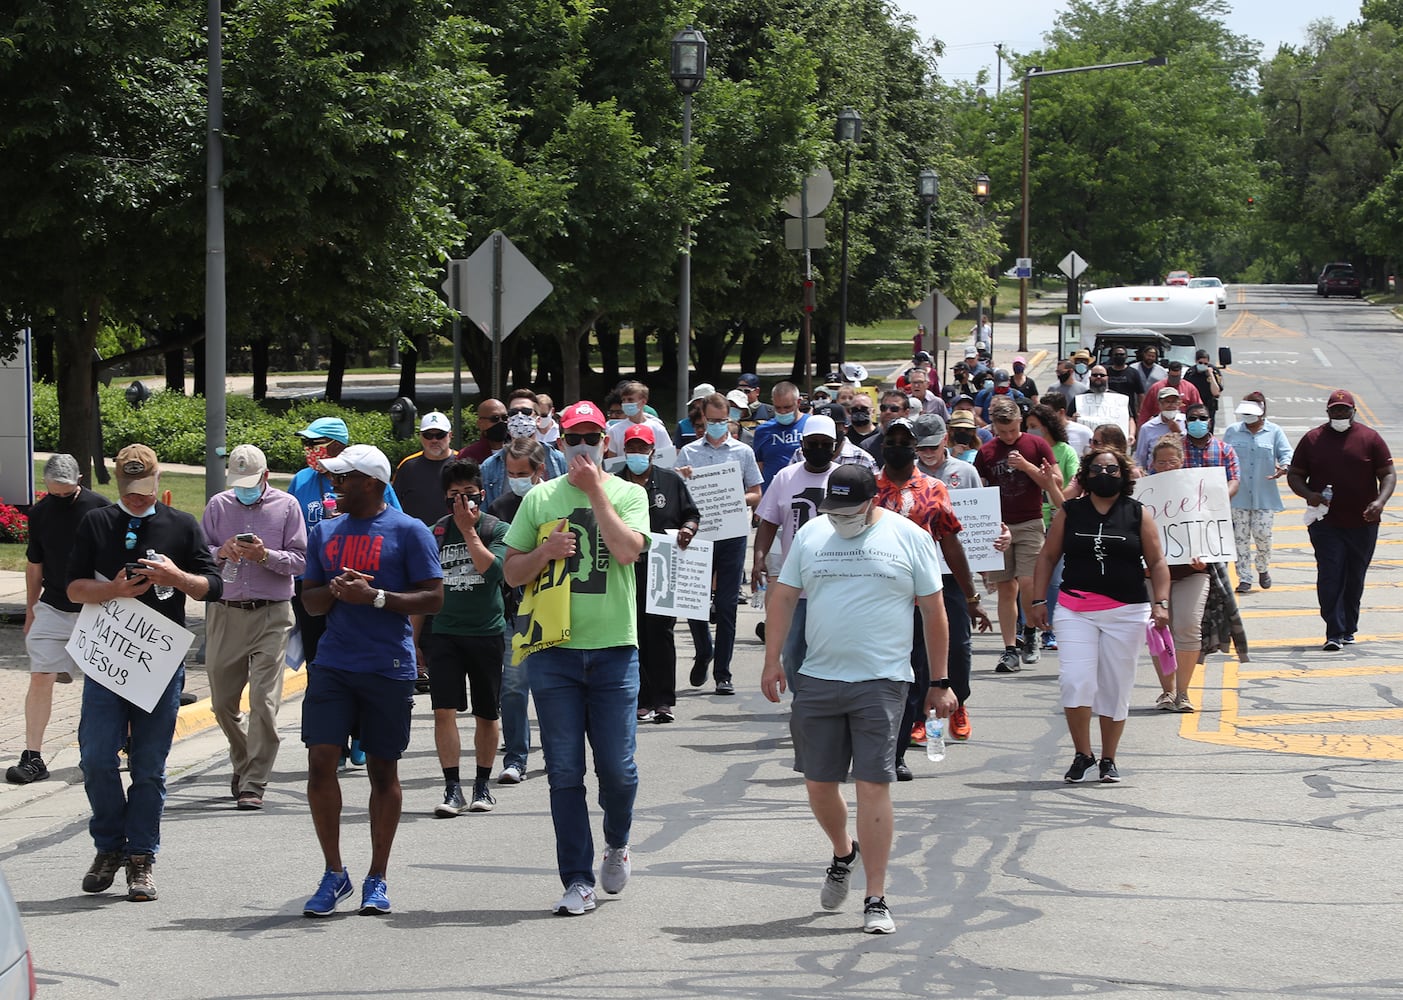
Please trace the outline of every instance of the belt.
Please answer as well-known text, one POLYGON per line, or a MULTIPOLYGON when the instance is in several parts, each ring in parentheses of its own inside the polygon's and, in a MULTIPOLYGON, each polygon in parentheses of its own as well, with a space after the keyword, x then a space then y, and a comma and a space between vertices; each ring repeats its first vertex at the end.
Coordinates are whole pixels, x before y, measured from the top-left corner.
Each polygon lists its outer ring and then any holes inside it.
POLYGON ((282 600, 256 599, 243 601, 221 600, 218 603, 228 607, 244 610, 254 610, 277 604, 286 603, 286 601, 282 600))

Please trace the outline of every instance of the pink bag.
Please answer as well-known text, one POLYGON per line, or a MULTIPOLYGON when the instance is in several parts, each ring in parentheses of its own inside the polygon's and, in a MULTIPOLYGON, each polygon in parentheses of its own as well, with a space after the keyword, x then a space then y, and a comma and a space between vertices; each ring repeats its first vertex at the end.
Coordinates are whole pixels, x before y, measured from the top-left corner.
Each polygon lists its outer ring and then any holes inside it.
POLYGON ((1173 636, 1168 626, 1156 626, 1152 620, 1147 624, 1146 637, 1147 645, 1150 653, 1158 662, 1160 671, 1163 676, 1170 676, 1174 674, 1177 666, 1173 636))

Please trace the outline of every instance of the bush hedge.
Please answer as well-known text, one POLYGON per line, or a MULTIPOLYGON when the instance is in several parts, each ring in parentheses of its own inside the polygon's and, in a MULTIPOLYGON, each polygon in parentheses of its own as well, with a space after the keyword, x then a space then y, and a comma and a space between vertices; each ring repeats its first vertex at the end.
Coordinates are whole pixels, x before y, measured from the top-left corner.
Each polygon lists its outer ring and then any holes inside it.
MULTIPOLYGON (((271 470, 293 474, 305 466, 301 438, 295 434, 319 417, 336 416, 345 420, 352 443, 374 444, 383 450, 393 465, 420 448, 417 436, 406 440, 394 439, 390 418, 386 412, 366 412, 316 400, 297 402, 284 413, 271 413, 249 397, 231 395, 226 398, 228 448, 244 443, 255 444, 266 453, 271 470)), ((205 399, 167 391, 155 393, 138 409, 127 404, 123 386, 100 386, 99 395, 105 454, 110 457, 130 443, 142 443, 152 447, 163 462, 203 466, 205 459, 205 399)), ((57 451, 59 422, 56 386, 37 382, 33 388, 35 448, 41 451, 57 451)), ((476 436, 472 407, 464 407, 464 419, 469 441, 476 436)))

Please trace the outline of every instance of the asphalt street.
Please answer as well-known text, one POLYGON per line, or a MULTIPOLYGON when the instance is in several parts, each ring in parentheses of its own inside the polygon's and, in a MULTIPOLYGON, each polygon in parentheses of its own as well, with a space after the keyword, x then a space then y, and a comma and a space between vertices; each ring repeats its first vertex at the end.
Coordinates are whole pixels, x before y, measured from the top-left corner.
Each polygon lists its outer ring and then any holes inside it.
MULTIPOLYGON (((430 815, 442 792, 426 697, 419 700, 411 746, 402 765, 406 806, 388 878, 392 915, 306 920, 300 912, 322 869, 305 801, 305 757, 297 737, 300 700, 285 703, 283 752, 262 813, 234 811, 220 734, 210 730, 176 744, 156 879, 161 898, 143 905, 78 890, 92 855, 84 795, 70 762, 39 796, 0 795, 0 863, 18 899, 46 998, 523 997, 775 998, 892 997, 1208 997, 1397 998, 1403 991, 1396 941, 1403 918, 1403 763, 1403 530, 1403 497, 1389 504, 1356 646, 1325 654, 1301 503, 1283 487, 1288 509, 1277 518, 1274 588, 1242 597, 1251 649, 1248 661, 1215 654, 1197 680, 1195 715, 1154 712, 1157 685, 1145 658, 1120 754, 1121 785, 1064 785, 1071 749, 1057 701, 1056 652, 1015 675, 995 675, 996 639, 977 638, 971 738, 936 764, 911 750, 915 781, 894 786, 897 832, 887 890, 898 932, 884 938, 861 934, 861 878, 841 912, 822 912, 817 901, 828 853, 791 766, 787 710, 760 697, 759 612, 741 608, 734 699, 684 688, 691 647, 679 628, 680 695, 675 725, 640 725, 632 883, 581 919, 550 914, 558 893, 547 785, 537 753, 526 784, 495 788, 497 810, 443 821, 430 815)), ((1394 399, 1403 324, 1368 303, 1318 299, 1310 286, 1233 288, 1220 326, 1235 358, 1226 386, 1233 399, 1260 388, 1291 440, 1324 420, 1324 398, 1337 386, 1354 391, 1364 419, 1394 438, 1403 410, 1394 399)), ((345 771, 344 851, 353 879, 362 877, 369 854, 365 775, 345 771)), ((0 668, 22 669, 13 629, 0 629, 0 668)))

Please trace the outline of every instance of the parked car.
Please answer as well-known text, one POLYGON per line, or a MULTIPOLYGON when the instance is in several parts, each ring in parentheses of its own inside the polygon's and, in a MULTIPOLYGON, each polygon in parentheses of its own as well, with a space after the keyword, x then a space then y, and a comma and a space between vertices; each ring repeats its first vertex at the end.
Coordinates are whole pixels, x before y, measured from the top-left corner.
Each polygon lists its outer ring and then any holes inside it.
POLYGON ((1342 261, 1325 265, 1317 279, 1317 294, 1327 298, 1332 295, 1351 295, 1357 298, 1363 298, 1362 281, 1351 265, 1342 261))
POLYGON ((1191 278, 1190 272, 1184 270, 1175 270, 1169 272, 1164 283, 1168 285, 1187 286, 1191 278))
POLYGON ((1227 303, 1226 288, 1218 277, 1194 277, 1189 280, 1187 284, 1189 288, 1206 288, 1213 289, 1216 295, 1218 309, 1227 309, 1227 303))
POLYGON ((33 1000, 37 992, 36 979, 33 963, 16 903, 4 877, 0 872, 0 1000, 33 1000))

